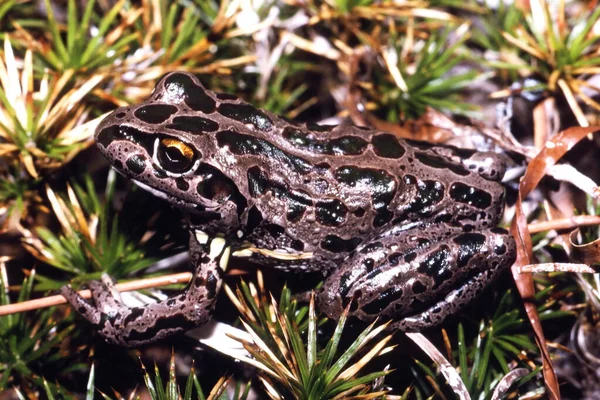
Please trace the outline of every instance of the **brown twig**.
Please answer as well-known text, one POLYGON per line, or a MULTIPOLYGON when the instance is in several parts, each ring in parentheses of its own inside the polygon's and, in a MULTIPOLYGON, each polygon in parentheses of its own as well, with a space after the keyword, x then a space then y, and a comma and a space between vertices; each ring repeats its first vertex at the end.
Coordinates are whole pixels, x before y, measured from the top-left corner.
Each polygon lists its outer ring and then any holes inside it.
POLYGON ((537 233, 552 230, 566 230, 573 229, 584 226, 600 225, 600 216, 586 215, 581 215, 579 216, 574 216, 567 218, 551 220, 552 221, 545 221, 528 224, 528 229, 530 233, 537 233))
MULTIPOLYGON (((115 286, 120 292, 124 292, 151 288, 180 283, 188 283, 192 276, 190 272, 181 273, 143 279, 117 284, 115 286)), ((30 300, 19 303, 0 306, 0 316, 39 309, 59 305, 66 304, 66 299, 61 295, 56 295, 38 299, 30 300)), ((82 297, 87 299, 91 298, 90 290, 82 290, 78 292, 82 297)))

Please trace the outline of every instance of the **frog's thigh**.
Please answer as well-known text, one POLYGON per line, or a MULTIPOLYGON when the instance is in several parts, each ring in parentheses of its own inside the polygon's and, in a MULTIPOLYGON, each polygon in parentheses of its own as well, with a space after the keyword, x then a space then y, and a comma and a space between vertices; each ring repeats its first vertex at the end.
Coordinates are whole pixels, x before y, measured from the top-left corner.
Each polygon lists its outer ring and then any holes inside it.
POLYGON ((479 232, 464 233, 460 228, 449 228, 439 229, 432 227, 426 230, 403 232, 397 235, 387 235, 365 246, 348 257, 340 267, 327 280, 318 298, 320 309, 331 317, 337 318, 350 302, 350 314, 366 321, 381 317, 394 320, 393 328, 411 331, 419 330, 441 323, 445 317, 456 312, 478 294, 505 267, 509 266, 515 259, 515 242, 505 230, 496 228, 479 232))

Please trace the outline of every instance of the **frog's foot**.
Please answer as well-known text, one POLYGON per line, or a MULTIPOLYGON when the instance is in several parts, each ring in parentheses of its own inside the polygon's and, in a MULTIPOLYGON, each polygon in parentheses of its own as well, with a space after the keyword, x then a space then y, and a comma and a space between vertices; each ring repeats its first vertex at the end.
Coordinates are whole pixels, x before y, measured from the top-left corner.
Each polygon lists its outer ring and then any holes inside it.
POLYGON ((103 277, 102 281, 90 282, 89 286, 92 294, 93 305, 89 303, 70 287, 66 286, 60 291, 70 304, 90 322, 96 326, 100 334, 108 341, 118 345, 136 346, 156 341, 172 334, 185 331, 208 322, 211 317, 224 274, 223 269, 227 262, 229 250, 223 238, 216 238, 200 244, 194 235, 190 235, 190 246, 191 258, 196 264, 195 274, 190 283, 182 294, 157 302, 138 307, 129 307, 121 299, 120 295, 108 277, 103 277))
POLYGON ((397 319, 387 327, 391 330, 398 330, 410 332, 418 332, 430 327, 438 325, 443 322, 446 317, 455 314, 467 304, 476 296, 481 293, 488 283, 495 279, 500 270, 497 267, 486 271, 482 271, 467 281, 462 286, 452 290, 436 303, 429 307, 412 315, 397 319))
POLYGON ((383 321, 390 319, 394 321, 389 328, 410 331, 417 331, 440 324, 447 316, 455 313, 481 292, 504 268, 509 266, 515 259, 515 242, 507 231, 497 228, 475 232, 464 232, 460 226, 417 231, 409 231, 385 235, 359 249, 347 258, 340 268, 328 278, 318 296, 319 309, 331 317, 337 318, 350 303, 350 315, 365 321, 372 321, 379 316, 383 321))
POLYGON ((436 145, 424 143, 419 143, 418 147, 422 150, 421 156, 421 161, 429 164, 433 163, 439 165, 440 161, 446 164, 446 168, 456 171, 460 173, 459 165, 490 180, 496 181, 500 181, 503 177, 507 167, 508 156, 496 153, 491 151, 485 152, 480 152, 468 149, 462 149, 452 146, 436 145), (434 156, 431 160, 426 156, 434 156))
POLYGON ((95 307, 90 304, 74 290, 69 286, 62 286, 61 293, 72 306, 87 320, 94 325, 99 326, 103 314, 116 309, 123 304, 119 293, 114 286, 112 280, 107 274, 103 274, 100 281, 92 281, 88 283, 89 287, 95 307))

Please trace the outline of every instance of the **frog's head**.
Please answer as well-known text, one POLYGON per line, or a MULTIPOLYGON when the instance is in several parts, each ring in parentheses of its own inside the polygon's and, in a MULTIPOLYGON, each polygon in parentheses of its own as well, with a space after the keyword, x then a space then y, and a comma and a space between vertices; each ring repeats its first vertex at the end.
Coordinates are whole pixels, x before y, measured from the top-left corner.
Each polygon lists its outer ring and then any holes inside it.
POLYGON ((218 100, 212 92, 208 92, 192 74, 175 72, 167 75, 160 80, 148 100, 137 106, 121 107, 105 118, 98 126, 95 137, 99 149, 116 169, 145 189, 173 204, 204 213, 214 219, 230 219, 226 216, 238 215, 245 206, 245 200, 231 179, 207 161, 216 157, 211 143, 213 133, 219 130, 219 123, 209 117, 215 111, 218 100))

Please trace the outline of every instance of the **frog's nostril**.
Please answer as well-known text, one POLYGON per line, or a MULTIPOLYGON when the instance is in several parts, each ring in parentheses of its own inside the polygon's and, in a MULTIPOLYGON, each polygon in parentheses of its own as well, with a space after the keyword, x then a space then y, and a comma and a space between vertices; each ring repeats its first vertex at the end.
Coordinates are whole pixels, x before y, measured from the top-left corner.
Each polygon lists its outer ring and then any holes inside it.
POLYGON ((137 175, 141 174, 145 170, 146 164, 146 159, 147 158, 142 155, 136 154, 128 158, 126 162, 127 168, 133 173, 137 175))

